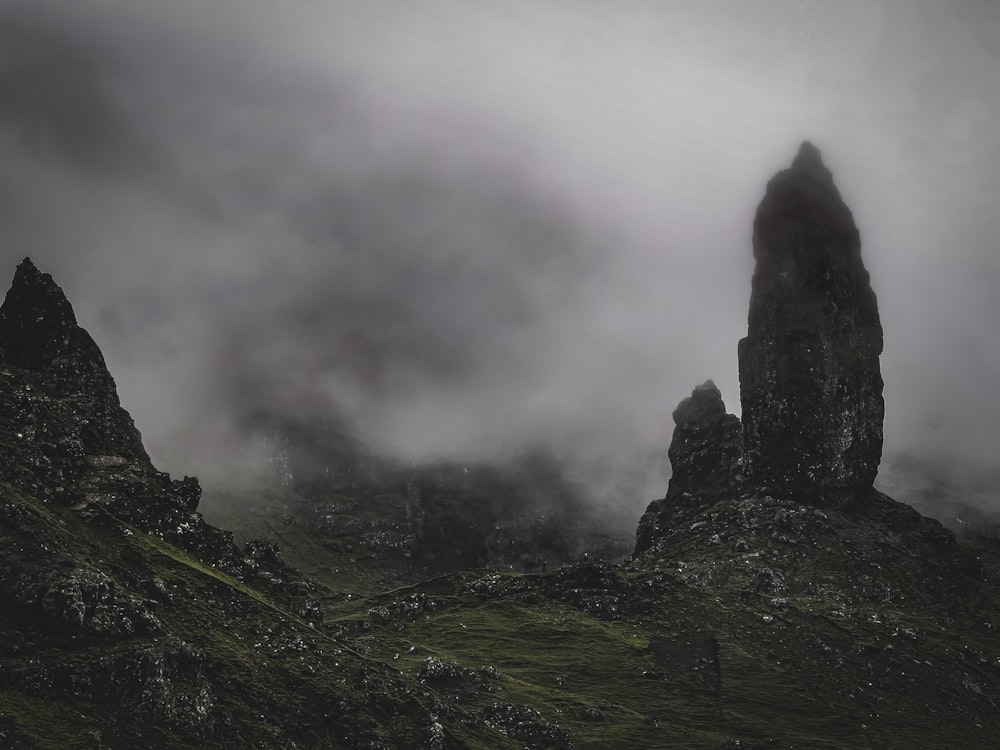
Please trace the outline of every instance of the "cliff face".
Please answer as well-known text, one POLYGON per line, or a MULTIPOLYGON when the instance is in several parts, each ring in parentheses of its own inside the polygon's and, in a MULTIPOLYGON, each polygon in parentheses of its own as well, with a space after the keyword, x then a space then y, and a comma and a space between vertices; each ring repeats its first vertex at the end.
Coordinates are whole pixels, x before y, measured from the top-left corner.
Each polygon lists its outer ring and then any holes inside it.
POLYGON ((756 261, 746 337, 739 343, 739 364, 745 447, 745 491, 775 494, 810 493, 871 488, 881 459, 884 409, 879 359, 883 344, 877 302, 861 257, 859 233, 817 149, 805 142, 790 168, 774 176, 758 209, 753 227, 753 248, 756 261))

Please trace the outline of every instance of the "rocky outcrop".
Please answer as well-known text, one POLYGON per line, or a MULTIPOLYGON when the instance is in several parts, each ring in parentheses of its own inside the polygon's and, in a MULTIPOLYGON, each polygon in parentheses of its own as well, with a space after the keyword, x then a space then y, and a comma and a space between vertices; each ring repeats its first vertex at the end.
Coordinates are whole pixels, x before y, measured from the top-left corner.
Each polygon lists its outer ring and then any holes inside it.
MULTIPOLYGON (((307 582, 258 542, 241 551, 235 546, 232 533, 209 526, 197 511, 202 491, 196 478, 173 479, 153 466, 129 413, 121 406, 114 380, 95 341, 77 322, 72 306, 56 282, 26 258, 16 269, 12 285, 0 309, 0 491, 4 482, 28 496, 71 510, 78 519, 98 524, 108 512, 142 531, 159 536, 201 560, 267 590, 276 589, 282 602, 318 621, 307 582)), ((6 566, 0 581, 0 594, 9 593, 23 605, 40 608, 48 616, 69 621, 81 618, 83 626, 99 631, 127 633, 154 627, 143 621, 146 616, 124 593, 108 587, 89 569, 76 570, 57 554, 40 546, 32 555, 0 539, 0 559, 6 566)), ((14 522, 6 513, 0 513, 0 521, 14 522)), ((18 507, 0 504, 0 510, 18 507)))
POLYGON ((50 396, 61 398, 87 399, 89 415, 79 430, 80 448, 84 454, 121 456, 152 468, 131 417, 120 405, 115 383, 108 370, 100 350, 90 335, 78 325, 71 305, 50 274, 40 272, 28 257, 17 266, 11 286, 0 309, 0 364, 32 371, 50 396))
POLYGON ((740 419, 726 412, 719 388, 710 380, 694 389, 691 396, 683 399, 673 413, 675 427, 668 453, 673 471, 665 498, 652 502, 641 519, 637 533, 635 553, 639 554, 647 549, 669 529, 681 522, 686 516, 704 509, 722 499, 735 496, 739 492, 743 449, 740 419))
POLYGON ((0 478, 30 493, 69 506, 86 515, 108 509, 144 530, 164 536, 214 562, 211 548, 230 548, 232 543, 217 532, 204 539, 204 525, 195 512, 202 492, 195 478, 173 479, 153 467, 132 419, 120 403, 116 385, 93 338, 78 325, 72 306, 49 274, 40 272, 28 257, 17 267, 11 287, 0 309, 0 364, 5 378, 0 398, 6 418, 0 426, 8 454, 0 471, 0 478))
POLYGON ((879 358, 883 343, 877 303, 861 257, 859 232, 817 149, 806 141, 790 167, 771 178, 754 222, 753 243, 756 267, 753 277, 747 336, 738 345, 745 452, 745 490, 749 492, 814 495, 871 488, 881 459, 883 404, 879 358))

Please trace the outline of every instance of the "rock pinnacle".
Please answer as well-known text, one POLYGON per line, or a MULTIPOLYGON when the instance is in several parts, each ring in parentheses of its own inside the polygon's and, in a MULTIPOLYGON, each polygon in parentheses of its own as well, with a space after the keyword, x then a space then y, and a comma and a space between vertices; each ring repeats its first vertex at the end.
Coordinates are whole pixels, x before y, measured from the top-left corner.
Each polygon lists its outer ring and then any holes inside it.
POLYGON ((748 333, 738 346, 745 449, 745 491, 777 494, 804 493, 870 488, 877 472, 882 450, 883 398, 879 359, 883 343, 876 298, 861 258, 859 232, 816 147, 805 141, 790 168, 772 177, 754 220, 753 249, 756 261, 748 320, 748 333))
POLYGON ((705 509, 721 499, 736 497, 740 482, 740 461, 743 453, 740 420, 727 412, 719 388, 710 380, 694 388, 692 395, 682 400, 673 413, 675 427, 668 452, 672 470, 666 498, 652 502, 640 521, 635 552, 639 554, 650 548, 669 530, 678 527, 681 519, 705 509))

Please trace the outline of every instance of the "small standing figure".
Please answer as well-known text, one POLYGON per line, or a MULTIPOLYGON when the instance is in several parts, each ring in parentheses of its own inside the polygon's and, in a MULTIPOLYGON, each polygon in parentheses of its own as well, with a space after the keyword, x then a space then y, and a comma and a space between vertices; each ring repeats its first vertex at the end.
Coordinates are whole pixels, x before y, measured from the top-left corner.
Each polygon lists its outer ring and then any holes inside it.
POLYGON ((547 571, 548 561, 546 558, 542 563, 542 567, 543 573, 547 571))

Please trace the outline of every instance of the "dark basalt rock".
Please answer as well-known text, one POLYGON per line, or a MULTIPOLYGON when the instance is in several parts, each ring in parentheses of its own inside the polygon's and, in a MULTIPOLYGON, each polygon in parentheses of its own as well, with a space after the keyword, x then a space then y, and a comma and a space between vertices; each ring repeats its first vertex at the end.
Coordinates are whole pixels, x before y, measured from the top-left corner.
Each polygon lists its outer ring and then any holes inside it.
POLYGON ((883 340, 876 300, 862 261, 857 228, 813 145, 804 142, 791 168, 773 177, 755 219, 753 243, 757 264, 753 280, 748 336, 740 342, 739 355, 744 441, 738 441, 739 421, 725 412, 718 390, 709 382, 699 388, 673 414, 677 424, 669 453, 674 470, 666 498, 652 504, 638 525, 636 555, 653 564, 669 561, 688 580, 700 586, 726 588, 746 596, 768 596, 779 610, 786 595, 827 596, 852 606, 903 601, 957 610, 985 572, 979 558, 958 546, 953 535, 938 523, 876 491, 872 485, 881 459, 883 407, 879 359, 883 340))
MULTIPOLYGON (((202 492, 196 478, 173 479, 154 468, 129 413, 121 406, 114 380, 94 339, 77 323, 71 304, 49 274, 41 273, 27 257, 17 268, 11 287, 0 309, 0 365, 5 374, 5 386, 0 394, 7 418, 0 429, 11 432, 7 446, 24 460, 8 460, 0 470, 0 477, 30 492, 92 514, 103 508, 124 517, 143 530, 175 538, 182 547, 201 546, 180 541, 202 523, 195 513, 202 492)), ((209 546, 226 540, 214 539, 209 546)))
POLYGON ((90 418, 81 426, 80 437, 84 453, 121 456, 138 461, 151 469, 150 462, 131 417, 120 405, 115 383, 107 368, 102 353, 90 335, 78 325, 71 305, 50 274, 40 272, 28 257, 17 267, 12 284, 0 309, 0 364, 35 372, 39 377, 48 395, 60 398, 84 398, 90 401, 90 418))
MULTIPOLYGON (((97 524, 108 512, 144 531, 159 536, 202 560, 243 580, 252 581, 267 589, 285 589, 281 597, 298 610, 311 611, 309 593, 301 590, 301 576, 278 559, 262 559, 261 544, 241 553, 234 544, 232 533, 209 526, 197 511, 202 491, 196 478, 173 479, 153 466, 129 413, 121 406, 114 380, 94 339, 78 324, 70 302, 50 275, 40 272, 27 257, 18 267, 0 312, 0 479, 27 494, 70 509, 81 519, 97 524)), ((114 593, 105 591, 85 569, 57 577, 43 575, 46 569, 61 570, 52 560, 35 559, 18 554, 9 559, 5 576, 0 576, 0 593, 11 592, 21 603, 46 605, 49 616, 71 620, 82 606, 88 612, 84 626, 123 633, 154 626, 141 623, 144 615, 114 593), (16 580, 34 581, 32 592, 9 583, 16 580), (91 617, 95 605, 116 617, 91 617)), ((0 543, 0 561, 8 549, 0 543)))
POLYGON ((719 388, 710 380, 694 389, 691 396, 683 399, 673 413, 675 427, 668 453, 673 471, 666 497, 650 504, 638 527, 635 554, 639 554, 649 548, 657 538, 692 512, 698 512, 724 498, 737 496, 740 486, 743 446, 740 419, 726 412, 719 388))
POLYGON ((881 456, 884 412, 879 358, 883 343, 877 303, 861 258, 859 232, 817 150, 806 141, 789 169, 779 172, 769 182, 754 222, 753 245, 756 262, 748 321, 748 334, 738 346, 745 449, 745 488, 746 492, 826 494, 872 487, 881 456))

